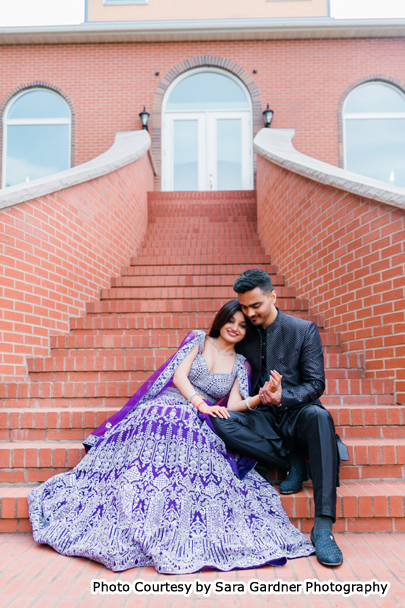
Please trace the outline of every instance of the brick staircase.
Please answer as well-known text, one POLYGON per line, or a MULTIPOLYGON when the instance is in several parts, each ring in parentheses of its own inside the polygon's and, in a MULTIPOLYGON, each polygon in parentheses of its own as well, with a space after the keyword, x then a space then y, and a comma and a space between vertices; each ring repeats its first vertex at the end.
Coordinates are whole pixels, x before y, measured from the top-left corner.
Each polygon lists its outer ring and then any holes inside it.
MULTIPOLYGON (((148 377, 173 352, 190 329, 198 328, 206 330, 220 306, 234 295, 232 285, 236 277, 247 268, 260 267, 270 274, 278 294, 278 305, 284 312, 317 322, 325 352, 327 387, 322 401, 332 413, 339 433, 349 448, 350 460, 341 467, 341 486, 338 492, 338 531, 404 531, 405 498, 405 408, 394 405, 392 380, 365 379, 363 354, 341 352, 339 335, 324 328, 322 316, 309 314, 309 301, 296 296, 295 288, 286 286, 283 276, 265 253, 257 236, 255 192, 152 193, 149 199, 149 226, 143 246, 119 276, 111 279, 111 289, 101 290, 100 301, 87 304, 85 317, 72 319, 70 335, 51 337, 51 357, 28 359, 29 382, 0 384, 0 532, 29 531, 26 496, 34 484, 74 467, 84 454, 81 441, 106 418, 118 410, 148 377)), ((309 482, 299 494, 281 498, 291 519, 305 531, 310 529, 314 506, 309 482)))

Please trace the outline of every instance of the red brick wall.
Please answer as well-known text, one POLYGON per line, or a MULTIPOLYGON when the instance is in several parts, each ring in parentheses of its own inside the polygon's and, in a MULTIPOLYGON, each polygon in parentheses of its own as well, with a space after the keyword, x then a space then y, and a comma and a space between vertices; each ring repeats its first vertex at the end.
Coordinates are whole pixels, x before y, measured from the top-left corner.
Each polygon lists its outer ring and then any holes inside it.
POLYGON ((343 351, 366 351, 366 378, 396 378, 397 401, 405 404, 405 210, 367 199, 312 181, 275 165, 260 156, 258 162, 258 225, 260 237, 273 264, 277 264, 285 276, 289 286, 296 286, 298 296, 309 298, 311 314, 323 313, 326 327, 341 333, 343 351))
POLYGON ((153 174, 148 156, 144 155, 141 159, 107 175, 4 210, 0 214, 0 381, 17 381, 26 375, 25 356, 46 356, 49 352, 49 336, 69 331, 69 317, 84 315, 86 302, 99 299, 100 289, 109 287, 111 277, 119 274, 122 265, 128 264, 130 256, 143 239, 147 224, 147 191, 153 190, 153 174))
POLYGON ((81 164, 111 147, 116 132, 140 128, 138 115, 144 104, 150 112, 153 97, 159 82, 170 69, 181 61, 204 54, 220 56, 236 62, 251 75, 255 67, 258 71, 253 77, 260 90, 263 108, 268 101, 275 113, 273 126, 279 128, 296 128, 295 146, 301 151, 332 164, 338 164, 338 106, 345 89, 363 77, 379 75, 405 82, 405 39, 354 39, 350 40, 312 40, 167 43, 15 46, 1 47, 0 62, 0 104, 16 86, 36 80, 48 83, 61 88, 72 101, 76 114, 76 163, 81 164), (155 76, 155 70, 160 70, 160 76, 155 76))

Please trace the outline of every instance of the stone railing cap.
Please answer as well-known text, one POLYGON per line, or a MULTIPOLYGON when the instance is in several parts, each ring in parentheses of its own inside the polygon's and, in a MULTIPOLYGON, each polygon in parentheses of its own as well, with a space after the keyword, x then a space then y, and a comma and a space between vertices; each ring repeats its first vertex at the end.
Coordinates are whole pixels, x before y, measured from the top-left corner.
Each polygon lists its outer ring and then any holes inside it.
POLYGON ((405 209, 405 188, 395 186, 342 169, 301 153, 294 148, 292 141, 295 135, 295 129, 282 129, 262 128, 254 139, 254 147, 257 153, 275 164, 288 170, 318 182, 370 199, 405 209))
MULTIPOLYGON (((146 130, 123 132, 116 134, 113 146, 108 150, 90 161, 59 173, 10 187, 0 190, 0 210, 30 200, 94 179, 112 172, 137 160, 150 150, 151 138, 146 130)), ((150 156, 151 164, 154 169, 153 160, 150 156)))

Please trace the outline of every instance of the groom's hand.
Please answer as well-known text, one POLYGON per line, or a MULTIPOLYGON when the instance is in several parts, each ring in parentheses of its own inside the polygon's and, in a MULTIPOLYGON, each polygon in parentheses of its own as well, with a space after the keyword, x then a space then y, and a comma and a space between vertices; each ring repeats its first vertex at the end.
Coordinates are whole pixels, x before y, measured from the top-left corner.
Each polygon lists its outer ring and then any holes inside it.
POLYGON ((269 381, 260 389, 259 393, 262 404, 270 404, 278 407, 281 403, 282 397, 282 389, 281 382, 282 376, 273 370, 269 381))

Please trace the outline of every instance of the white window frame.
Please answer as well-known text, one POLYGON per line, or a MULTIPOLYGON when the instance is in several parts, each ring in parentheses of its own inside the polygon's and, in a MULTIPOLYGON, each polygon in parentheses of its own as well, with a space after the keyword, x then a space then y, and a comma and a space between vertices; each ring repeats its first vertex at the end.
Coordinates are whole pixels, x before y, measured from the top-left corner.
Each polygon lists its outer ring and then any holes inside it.
MULTIPOLYGON (((209 124, 208 114, 220 113, 222 118, 226 118, 226 114, 229 113, 229 118, 233 118, 236 114, 240 115, 244 114, 248 114, 248 128, 251 135, 251 140, 248 152, 249 159, 242 165, 244 172, 244 177, 247 189, 254 189, 253 168, 253 106, 251 97, 245 85, 240 79, 230 72, 224 69, 209 66, 203 67, 194 68, 187 70, 174 79, 167 89, 163 99, 162 107, 161 122, 162 127, 161 136, 162 182, 161 186, 163 191, 170 191, 173 187, 173 180, 171 168, 171 160, 166 153, 172 140, 172 129, 168 123, 172 123, 164 118, 172 116, 180 119, 189 115, 202 114, 206 114, 205 124, 207 129, 209 124), (231 109, 227 110, 222 108, 205 110, 198 110, 194 109, 184 110, 166 110, 167 103, 173 90, 179 85, 181 81, 195 74, 208 72, 217 73, 233 80, 241 89, 244 92, 248 105, 247 109, 231 109), (249 176, 246 175, 249 170, 249 176)), ((208 161, 204 163, 205 171, 210 170, 208 161)), ((247 143, 243 138, 243 146, 247 143)), ((201 183, 201 177, 198 182, 201 183)))
POLYGON ((11 98, 7 104, 5 110, 3 117, 3 147, 2 170, 2 183, 1 187, 5 189, 6 179, 7 140, 7 127, 13 125, 58 125, 65 124, 69 125, 68 134, 69 132, 68 143, 68 165, 67 169, 71 169, 71 111, 69 105, 61 95, 51 89, 44 87, 32 87, 30 88, 24 89, 11 98), (18 99, 24 95, 34 91, 45 91, 59 97, 64 101, 69 112, 69 118, 33 119, 9 119, 8 114, 11 108, 18 99))
POLYGON ((379 84, 390 87, 403 96, 405 102, 405 94, 397 87, 387 82, 380 80, 370 80, 354 88, 345 99, 342 112, 343 128, 343 161, 344 169, 347 169, 347 158, 346 143, 347 139, 346 130, 346 121, 354 119, 405 119, 405 112, 369 112, 359 113, 361 112, 354 113, 346 112, 345 109, 350 96, 360 88, 363 88, 370 84, 379 84))

